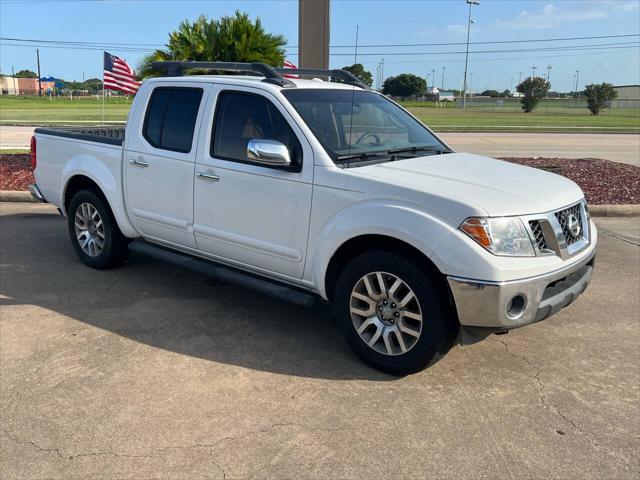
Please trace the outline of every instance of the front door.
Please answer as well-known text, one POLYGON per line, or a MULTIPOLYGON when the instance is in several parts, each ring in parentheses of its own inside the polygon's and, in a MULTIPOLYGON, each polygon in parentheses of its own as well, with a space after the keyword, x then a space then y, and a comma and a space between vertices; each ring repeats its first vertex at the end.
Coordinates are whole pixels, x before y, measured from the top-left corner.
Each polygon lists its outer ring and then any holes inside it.
POLYGON ((313 160, 311 148, 299 129, 276 99, 258 89, 241 90, 225 89, 212 93, 211 103, 216 103, 208 147, 199 153, 196 161, 194 191, 194 231, 198 249, 223 260, 264 273, 299 279, 303 274, 311 207, 313 160), (249 160, 245 150, 250 139, 267 139, 279 141, 288 147, 292 160, 292 167, 287 170, 257 164, 249 160))

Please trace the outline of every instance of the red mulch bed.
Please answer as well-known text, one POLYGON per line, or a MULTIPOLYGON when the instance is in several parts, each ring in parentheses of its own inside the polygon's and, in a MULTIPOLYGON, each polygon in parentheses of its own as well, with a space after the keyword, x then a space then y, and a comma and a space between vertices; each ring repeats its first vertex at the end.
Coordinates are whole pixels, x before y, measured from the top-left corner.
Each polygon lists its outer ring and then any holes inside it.
POLYGON ((27 190, 30 183, 34 183, 33 175, 31 171, 30 154, 0 154, 0 190, 12 190, 14 191, 27 190))
MULTIPOLYGON (((594 204, 640 204, 640 167, 618 163, 606 160, 594 159, 527 158, 503 158, 503 160, 528 166, 539 168, 568 177, 575 182, 582 188, 589 203, 594 204)), ((29 154, 0 154, 0 190, 26 190, 29 184, 34 182, 30 166, 30 159, 29 154)))
POLYGON ((507 161, 545 170, 567 177, 580 186, 584 193, 588 203, 596 205, 609 204, 640 204, 640 167, 605 160, 588 158, 582 159, 544 158, 537 158, 501 158, 507 161))

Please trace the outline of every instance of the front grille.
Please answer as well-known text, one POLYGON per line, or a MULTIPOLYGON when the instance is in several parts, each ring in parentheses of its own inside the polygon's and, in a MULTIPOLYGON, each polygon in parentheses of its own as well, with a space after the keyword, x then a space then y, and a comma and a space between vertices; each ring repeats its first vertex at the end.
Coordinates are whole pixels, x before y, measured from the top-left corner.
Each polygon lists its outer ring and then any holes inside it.
POLYGON ((579 203, 564 210, 555 213, 556 218, 559 223, 565 238, 566 244, 569 246, 575 243, 584 237, 584 229, 582 223, 582 218, 580 210, 580 205, 579 203))
POLYGON ((538 250, 542 251, 547 249, 547 243, 544 236, 540 221, 536 220, 529 221, 529 223, 533 236, 535 244, 538 250))

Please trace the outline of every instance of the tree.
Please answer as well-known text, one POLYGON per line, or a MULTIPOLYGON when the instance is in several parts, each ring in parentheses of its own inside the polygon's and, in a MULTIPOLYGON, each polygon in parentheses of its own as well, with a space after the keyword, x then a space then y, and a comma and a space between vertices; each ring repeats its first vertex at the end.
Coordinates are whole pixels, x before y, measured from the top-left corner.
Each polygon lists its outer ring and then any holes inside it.
POLYGON ((617 98, 617 93, 612 84, 606 83, 600 84, 590 84, 585 87, 584 93, 587 98, 588 108, 594 116, 598 115, 603 108, 605 108, 607 102, 617 98))
POLYGON ((500 95, 498 91, 496 90, 484 90, 480 95, 482 96, 497 97, 500 95))
POLYGON ((508 97, 512 96, 512 94, 509 89, 506 89, 498 95, 501 97, 508 97))
POLYGON ((521 105, 524 112, 527 113, 533 111, 541 99, 544 98, 550 87, 550 83, 542 77, 531 77, 526 79, 516 87, 517 91, 524 95, 521 99, 521 105))
POLYGON ((373 82, 372 73, 364 69, 363 65, 359 63, 349 66, 345 66, 341 69, 348 71, 354 75, 364 83, 371 86, 373 82))
POLYGON ((38 78, 38 77, 37 73, 30 70, 21 70, 15 73, 15 77, 18 78, 38 78))
POLYGON ((400 74, 400 75, 387 78, 383 83, 383 94, 400 97, 407 97, 424 93, 427 87, 425 79, 412 74, 400 74))
POLYGON ((188 61, 262 62, 278 67, 283 65, 285 54, 283 47, 286 43, 286 39, 281 35, 274 35, 266 32, 263 27, 259 18, 253 23, 248 15, 237 10, 234 16, 224 16, 217 20, 200 16, 194 23, 187 20, 180 23, 177 30, 169 34, 169 40, 165 49, 156 50, 151 54, 146 56, 138 66, 140 75, 145 76, 156 74, 151 68, 151 63, 155 61, 167 61, 171 60, 188 61))

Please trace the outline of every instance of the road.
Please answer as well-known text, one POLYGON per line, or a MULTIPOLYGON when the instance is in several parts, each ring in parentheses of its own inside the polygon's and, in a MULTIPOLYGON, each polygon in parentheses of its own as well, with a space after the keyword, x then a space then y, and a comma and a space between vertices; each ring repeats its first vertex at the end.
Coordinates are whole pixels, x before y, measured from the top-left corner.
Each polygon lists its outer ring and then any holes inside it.
MULTIPOLYGON (((538 156, 568 158, 600 158, 640 166, 640 135, 630 134, 556 134, 534 133, 478 133, 445 132, 438 134, 457 151, 465 151, 493 157, 531 157, 538 156)), ((0 126, 0 149, 15 148, 27 148, 33 131, 33 127, 0 126)))
POLYGON ((457 347, 428 371, 398 379, 371 370, 355 358, 340 339, 327 312, 285 303, 136 252, 124 267, 102 272, 81 266, 68 242, 64 220, 48 205, 0 204, 0 425, 0 477, 5 478, 329 478, 598 478, 637 479, 640 474, 639 308, 640 234, 637 219, 598 219, 602 233, 594 282, 580 300, 549 320, 466 347, 457 347))

